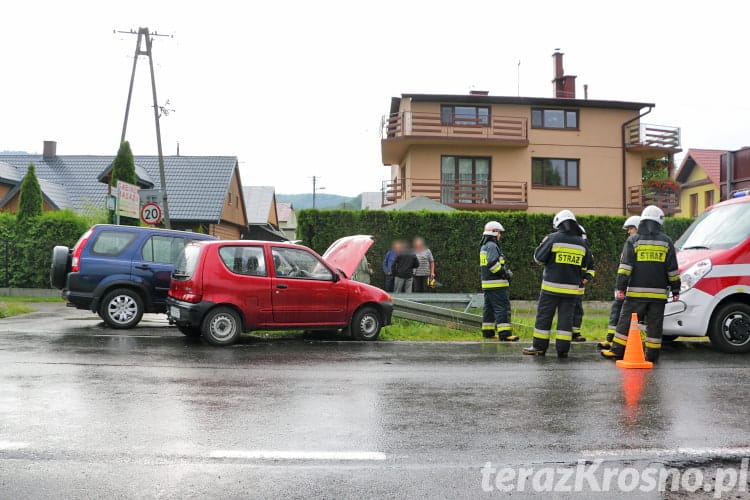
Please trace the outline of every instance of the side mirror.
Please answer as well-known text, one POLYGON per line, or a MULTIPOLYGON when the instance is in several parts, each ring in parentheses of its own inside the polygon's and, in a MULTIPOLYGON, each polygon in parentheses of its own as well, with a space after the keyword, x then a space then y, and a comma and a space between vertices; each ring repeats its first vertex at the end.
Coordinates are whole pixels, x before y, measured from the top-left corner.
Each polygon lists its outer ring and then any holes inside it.
POLYGON ((336 283, 340 281, 340 276, 337 271, 334 274, 333 272, 333 277, 332 279, 333 283, 336 283))

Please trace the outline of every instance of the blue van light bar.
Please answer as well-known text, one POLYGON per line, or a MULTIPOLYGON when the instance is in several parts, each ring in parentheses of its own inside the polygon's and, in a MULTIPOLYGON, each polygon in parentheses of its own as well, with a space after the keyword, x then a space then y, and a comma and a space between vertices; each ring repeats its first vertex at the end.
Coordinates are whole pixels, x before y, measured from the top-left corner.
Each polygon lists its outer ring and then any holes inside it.
POLYGON ((741 190, 743 191, 739 191, 732 194, 732 198, 738 198, 750 195, 750 190, 741 190))

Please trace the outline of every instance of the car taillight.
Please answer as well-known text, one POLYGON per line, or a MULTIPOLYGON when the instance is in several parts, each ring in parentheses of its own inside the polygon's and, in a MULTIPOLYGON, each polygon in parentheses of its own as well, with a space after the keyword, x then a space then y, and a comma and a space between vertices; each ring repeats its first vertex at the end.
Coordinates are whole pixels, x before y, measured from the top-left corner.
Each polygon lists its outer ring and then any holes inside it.
POLYGON ((71 272, 78 272, 80 268, 80 256, 92 233, 92 229, 89 229, 79 240, 76 244, 73 249, 71 263, 71 272))
POLYGON ((177 300, 192 303, 199 303, 202 299, 202 294, 193 289, 191 283, 179 282, 173 281, 168 295, 177 300))

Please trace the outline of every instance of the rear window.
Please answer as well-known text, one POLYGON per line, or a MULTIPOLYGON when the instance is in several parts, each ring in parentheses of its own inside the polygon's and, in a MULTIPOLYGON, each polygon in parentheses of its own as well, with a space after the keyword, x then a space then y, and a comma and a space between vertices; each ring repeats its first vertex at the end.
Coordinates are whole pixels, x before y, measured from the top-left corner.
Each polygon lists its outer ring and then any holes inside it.
POLYGON ((107 256, 116 256, 122 253, 136 237, 136 233, 129 232, 107 231, 102 231, 97 237, 93 245, 91 252, 96 255, 107 256))
POLYGON ((193 275, 197 266, 202 246, 194 244, 188 244, 180 254, 174 267, 172 276, 178 278, 191 278, 193 275))
POLYGON ((267 276, 264 253, 262 247, 241 246, 224 246, 219 249, 219 254, 223 262, 230 271, 236 274, 251 276, 267 276))

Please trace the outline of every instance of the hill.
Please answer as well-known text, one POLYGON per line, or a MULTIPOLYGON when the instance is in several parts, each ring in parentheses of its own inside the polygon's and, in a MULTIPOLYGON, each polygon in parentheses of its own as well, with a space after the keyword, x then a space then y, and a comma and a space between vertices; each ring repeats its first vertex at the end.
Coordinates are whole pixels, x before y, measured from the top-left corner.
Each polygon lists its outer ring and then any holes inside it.
MULTIPOLYGON (((276 194, 277 201, 287 203, 292 203, 296 210, 312 208, 312 193, 304 193, 300 194, 276 194)), ((345 196, 326 193, 316 193, 316 208, 321 209, 332 209, 344 203, 350 202, 353 198, 345 196)))

